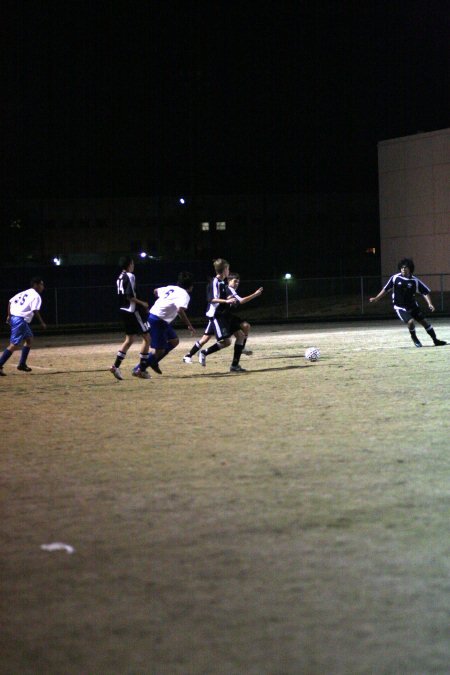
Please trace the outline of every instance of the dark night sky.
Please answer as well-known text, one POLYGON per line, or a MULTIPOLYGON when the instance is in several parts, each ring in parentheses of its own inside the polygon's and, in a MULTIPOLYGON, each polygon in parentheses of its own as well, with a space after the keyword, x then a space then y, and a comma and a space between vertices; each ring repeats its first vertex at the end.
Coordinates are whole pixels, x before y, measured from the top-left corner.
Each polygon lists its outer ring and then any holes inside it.
POLYGON ((2 3, 1 39, 3 55, 2 92, 4 186, 11 195, 124 195, 175 192, 198 193, 377 190, 377 140, 449 127, 449 9, 448 0, 332 1, 260 2, 86 1, 17 0, 2 3))

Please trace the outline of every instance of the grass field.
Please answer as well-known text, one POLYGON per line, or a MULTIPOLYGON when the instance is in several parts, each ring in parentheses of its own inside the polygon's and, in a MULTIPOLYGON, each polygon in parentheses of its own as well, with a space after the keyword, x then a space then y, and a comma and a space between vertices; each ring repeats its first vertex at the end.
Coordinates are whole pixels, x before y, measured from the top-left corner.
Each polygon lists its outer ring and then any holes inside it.
MULTIPOLYGON (((449 384, 450 346, 435 348, 421 327, 418 332, 425 348, 416 350, 400 322, 329 324, 256 329, 249 343, 255 354, 241 359, 248 372, 230 375, 231 348, 209 358, 206 369, 180 362, 191 341, 182 330, 182 344, 161 364, 164 374, 145 381, 130 377, 138 348, 128 360, 123 383, 116 381, 108 371, 121 340, 121 334, 38 338, 29 360, 33 373, 17 372, 15 354, 0 379, 2 403, 2 543, 1 674, 165 674, 307 675, 324 674, 443 674, 449 672, 449 447, 450 427, 449 384), (59 541, 74 547, 74 553, 41 550, 41 545, 59 541), (320 347, 321 361, 311 364, 302 357, 306 346, 320 347)), ((450 320, 434 321, 439 338, 450 341, 450 320)))

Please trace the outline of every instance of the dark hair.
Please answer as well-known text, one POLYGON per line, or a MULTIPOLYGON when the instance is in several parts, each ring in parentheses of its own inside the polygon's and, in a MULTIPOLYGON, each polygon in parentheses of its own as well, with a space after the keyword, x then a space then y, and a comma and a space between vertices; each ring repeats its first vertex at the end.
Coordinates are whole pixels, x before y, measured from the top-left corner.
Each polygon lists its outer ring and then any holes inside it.
POLYGON ((235 272, 228 274, 228 280, 230 280, 235 279, 240 280, 240 277, 239 273, 233 273, 235 272))
POLYGON ((124 256, 120 258, 119 263, 122 269, 126 270, 133 261, 134 263, 134 260, 132 256, 124 256))
POLYGON ((44 283, 41 277, 39 276, 34 276, 31 280, 30 285, 31 287, 38 284, 42 284, 44 283))
POLYGON ((178 286, 185 289, 186 290, 193 286, 193 274, 189 272, 185 271, 179 273, 178 278, 178 286))
POLYGON ((403 266, 404 266, 408 267, 412 275, 413 271, 414 273, 415 266, 413 260, 408 258, 404 258, 399 261, 398 266, 398 268, 399 272, 403 266))

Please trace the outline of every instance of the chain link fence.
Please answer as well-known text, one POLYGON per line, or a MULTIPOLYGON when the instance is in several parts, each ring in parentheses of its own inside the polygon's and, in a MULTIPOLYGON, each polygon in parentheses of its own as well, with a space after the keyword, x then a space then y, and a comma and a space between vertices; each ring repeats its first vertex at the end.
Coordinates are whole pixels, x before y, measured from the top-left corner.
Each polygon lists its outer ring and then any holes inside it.
MULTIPOLYGON (((360 277, 298 278, 269 280, 257 279, 240 281, 239 294, 243 297, 250 294, 262 285, 264 289, 262 296, 239 308, 239 315, 255 323, 264 323, 294 321, 310 321, 393 317, 389 295, 373 305, 369 303, 369 298, 377 294, 388 279, 377 276, 358 276, 360 277)), ((41 313, 49 328, 86 329, 116 328, 120 323, 114 284, 106 286, 62 287, 45 288, 41 313)), ((438 315, 450 315, 450 274, 434 274, 419 276, 432 290, 432 299, 438 315)), ((188 312, 194 323, 203 324, 206 306, 206 282, 196 282, 194 287, 188 312)), ((157 285, 139 284, 138 296, 151 304, 154 298, 153 291, 157 285)), ((5 319, 8 300, 21 289, 1 289, 0 300, 5 319)), ((8 326, 2 321, 2 333, 8 333, 8 326)), ((166 285, 166 281, 158 285, 166 285)))

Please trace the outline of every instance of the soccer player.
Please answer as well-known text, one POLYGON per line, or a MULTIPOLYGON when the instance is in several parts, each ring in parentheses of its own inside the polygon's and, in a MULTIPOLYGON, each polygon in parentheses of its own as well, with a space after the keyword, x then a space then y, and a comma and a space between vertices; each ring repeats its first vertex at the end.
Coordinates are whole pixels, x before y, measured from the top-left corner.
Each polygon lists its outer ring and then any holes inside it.
POLYGON ((136 335, 140 335, 142 340, 139 365, 137 370, 133 368, 132 375, 144 379, 150 379, 150 375, 146 371, 147 366, 150 340, 149 333, 149 326, 147 318, 148 303, 137 298, 136 293, 136 282, 134 273, 134 261, 132 257, 126 256, 121 261, 122 270, 117 280, 117 295, 119 302, 119 308, 125 331, 125 340, 118 350, 115 361, 109 370, 117 380, 124 380, 120 369, 128 351, 132 344, 136 335))
MULTIPOLYGON (((230 273, 227 278, 228 282, 228 288, 229 296, 234 298, 236 302, 230 306, 232 311, 238 306, 247 303, 262 294, 263 288, 261 287, 251 295, 243 297, 239 296, 237 291, 240 281, 240 275, 237 273, 230 273)), ((190 351, 183 358, 183 363, 192 363, 192 357, 209 341, 210 337, 215 333, 209 322, 201 339, 195 342, 190 351)), ((239 320, 239 327, 245 335, 244 340, 242 354, 252 355, 251 351, 245 349, 246 344, 251 326, 248 322, 237 317, 233 317, 239 320)))
POLYGON ((216 275, 208 287, 208 306, 206 314, 209 320, 205 335, 211 335, 213 328, 218 342, 205 350, 200 348, 199 355, 199 361, 202 366, 206 366, 206 357, 230 345, 233 333, 236 338, 232 363, 230 367, 230 372, 246 372, 239 363, 245 339, 245 335, 240 327, 238 318, 233 316, 231 312, 231 305, 236 305, 236 299, 230 294, 227 282, 227 278, 229 274, 229 264, 225 259, 219 258, 213 262, 216 275))
POLYGON ((10 337, 10 342, 7 348, 3 352, 0 358, 0 376, 5 376, 6 374, 3 370, 4 365, 21 343, 23 343, 20 359, 17 369, 26 372, 30 372, 33 370, 27 364, 27 360, 31 347, 33 335, 30 324, 34 317, 37 317, 42 327, 47 328, 39 312, 42 302, 41 295, 44 289, 44 283, 41 277, 34 277, 31 281, 30 288, 15 295, 9 300, 6 323, 10 325, 11 330, 10 337))
POLYGON ((435 311, 430 295, 431 291, 422 281, 413 275, 415 266, 412 259, 404 258, 398 264, 399 273, 392 275, 382 290, 376 296, 369 298, 370 303, 377 302, 386 294, 392 290, 392 298, 393 306, 400 320, 408 325, 411 338, 415 346, 419 348, 423 346, 422 345, 416 334, 414 320, 421 324, 433 340, 435 346, 442 346, 447 344, 446 342, 438 339, 434 330, 423 314, 417 302, 415 295, 418 293, 424 297, 431 312, 435 311))
POLYGON ((152 352, 149 356, 148 364, 156 373, 162 374, 158 363, 179 344, 179 339, 171 324, 177 316, 181 318, 193 336, 195 331, 186 313, 190 299, 190 294, 193 289, 193 275, 189 272, 179 272, 177 285, 170 285, 155 289, 156 301, 150 309, 149 318, 152 352))

